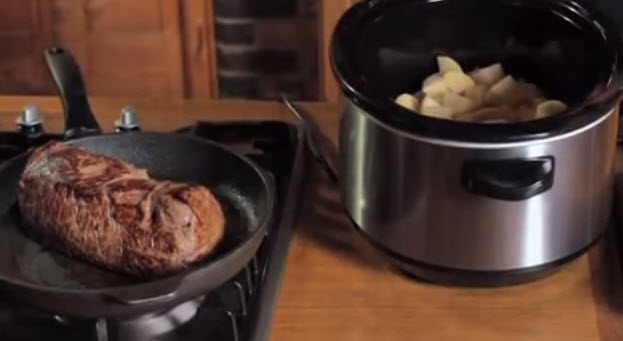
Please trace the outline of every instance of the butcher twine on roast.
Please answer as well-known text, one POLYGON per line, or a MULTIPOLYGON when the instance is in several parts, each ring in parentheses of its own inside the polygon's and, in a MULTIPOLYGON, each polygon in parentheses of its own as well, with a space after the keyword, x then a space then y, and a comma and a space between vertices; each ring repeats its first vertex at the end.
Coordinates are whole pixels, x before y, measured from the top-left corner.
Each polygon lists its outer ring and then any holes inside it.
POLYGON ((219 203, 208 189, 200 185, 151 179, 146 171, 121 161, 58 142, 49 142, 33 152, 20 178, 18 197, 21 213, 27 226, 44 240, 60 250, 111 270, 141 276, 167 274, 184 268, 200 260, 213 250, 224 234, 225 219, 219 203))

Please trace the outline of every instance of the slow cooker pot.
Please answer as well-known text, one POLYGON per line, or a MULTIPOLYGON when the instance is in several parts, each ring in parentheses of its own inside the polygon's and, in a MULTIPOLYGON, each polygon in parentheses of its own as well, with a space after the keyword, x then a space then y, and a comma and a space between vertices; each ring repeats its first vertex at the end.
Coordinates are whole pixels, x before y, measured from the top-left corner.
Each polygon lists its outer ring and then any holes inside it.
POLYGON ((605 18, 585 5, 575 1, 531 0, 487 0, 473 1, 451 0, 377 0, 360 2, 345 13, 336 27, 331 47, 332 66, 344 95, 339 147, 340 154, 339 183, 345 208, 358 229, 409 273, 429 280, 465 284, 504 284, 521 282, 543 276, 586 251, 601 235, 610 217, 621 81, 613 81, 620 68, 620 40, 617 32, 605 18), (439 119, 416 114, 393 103, 392 99, 400 93, 418 90, 424 76, 435 73, 435 57, 440 54, 452 56, 468 69, 501 61, 508 73, 538 84, 550 97, 560 99, 576 110, 564 115, 522 123, 478 124, 439 119))

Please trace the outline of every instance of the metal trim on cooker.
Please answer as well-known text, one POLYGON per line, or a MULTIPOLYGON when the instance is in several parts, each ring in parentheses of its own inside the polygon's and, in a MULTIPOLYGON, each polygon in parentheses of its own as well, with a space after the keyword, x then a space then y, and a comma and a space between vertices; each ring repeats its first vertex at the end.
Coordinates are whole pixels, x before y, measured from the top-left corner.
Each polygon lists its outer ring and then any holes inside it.
POLYGON ((505 286, 518 285, 538 280, 544 278, 564 269, 564 267, 569 265, 581 257, 603 239, 605 233, 602 233, 587 246, 565 257, 544 264, 526 268, 521 268, 505 270, 487 271, 468 270, 451 268, 414 261, 410 261, 402 262, 401 259, 393 259, 397 267, 408 275, 419 279, 441 284, 478 287, 505 286))
POLYGON ((599 118, 588 124, 571 131, 557 135, 545 137, 541 139, 537 139, 511 142, 478 142, 451 140, 439 138, 435 138, 418 135, 401 130, 379 119, 365 110, 358 107, 352 101, 348 100, 349 105, 361 112, 374 122, 386 129, 402 137, 435 145, 459 148, 476 149, 498 149, 524 147, 536 144, 541 144, 555 141, 571 137, 591 129, 609 118, 609 116, 615 113, 616 109, 612 109, 599 118))
POLYGON ((595 246, 598 242, 604 238, 605 230, 599 234, 587 245, 567 255, 543 264, 529 267, 499 270, 478 270, 450 267, 416 260, 394 251, 378 242, 355 222, 351 215, 347 212, 348 217, 355 230, 380 252, 386 256, 392 263, 407 275, 423 280, 443 284, 453 284, 463 286, 505 286, 516 285, 540 279, 560 270, 565 266, 576 260, 595 246))

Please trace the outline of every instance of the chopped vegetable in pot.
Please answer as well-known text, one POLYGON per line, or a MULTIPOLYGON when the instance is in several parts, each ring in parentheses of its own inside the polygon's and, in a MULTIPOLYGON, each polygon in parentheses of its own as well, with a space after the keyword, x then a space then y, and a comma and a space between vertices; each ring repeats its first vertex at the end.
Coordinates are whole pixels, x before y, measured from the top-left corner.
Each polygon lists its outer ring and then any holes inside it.
POLYGON ((421 90, 414 94, 405 93, 398 96, 394 101, 399 105, 420 114, 439 118, 486 123, 515 122, 539 119, 559 114, 567 110, 567 106, 562 101, 546 99, 538 86, 524 81, 515 79, 512 75, 507 75, 500 63, 473 70, 466 74, 458 62, 447 56, 437 56, 439 72, 431 75, 423 81, 421 90))

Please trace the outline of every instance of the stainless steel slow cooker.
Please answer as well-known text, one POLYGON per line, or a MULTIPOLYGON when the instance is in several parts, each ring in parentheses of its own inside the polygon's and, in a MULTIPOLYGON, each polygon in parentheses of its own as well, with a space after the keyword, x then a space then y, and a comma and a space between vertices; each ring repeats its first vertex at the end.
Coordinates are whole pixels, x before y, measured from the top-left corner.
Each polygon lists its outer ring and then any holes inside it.
POLYGON ((331 61, 344 96, 339 146, 340 156, 339 179, 343 202, 354 223, 372 242, 387 253, 407 272, 429 280, 465 284, 504 284, 521 282, 543 276, 586 251, 601 235, 610 217, 619 104, 621 89, 616 76, 621 64, 619 33, 599 13, 576 1, 533 0, 488 0, 472 1, 450 0, 378 0, 360 2, 344 14, 335 30, 331 47, 331 61), (456 58, 469 69, 500 61, 510 73, 540 85, 547 93, 566 102, 573 109, 567 114, 529 122, 486 124, 451 121, 415 114, 393 103, 391 99, 402 92, 415 91, 425 76, 434 72, 435 56, 442 53, 456 58))

